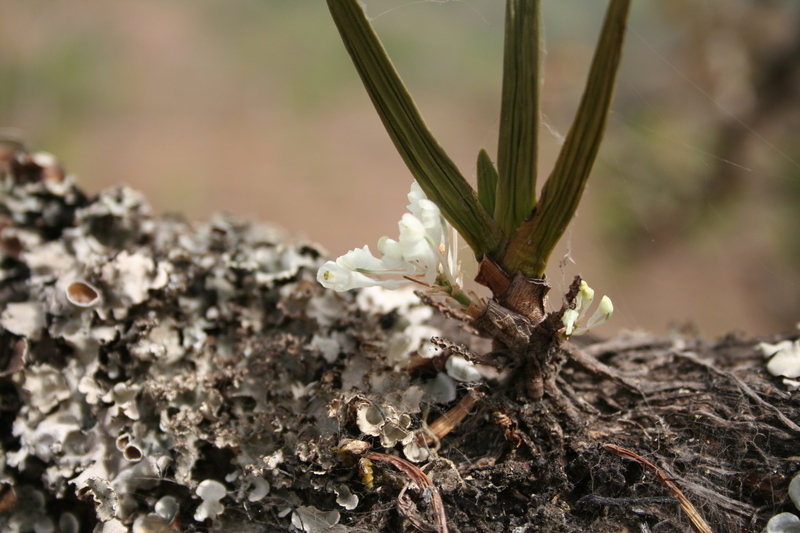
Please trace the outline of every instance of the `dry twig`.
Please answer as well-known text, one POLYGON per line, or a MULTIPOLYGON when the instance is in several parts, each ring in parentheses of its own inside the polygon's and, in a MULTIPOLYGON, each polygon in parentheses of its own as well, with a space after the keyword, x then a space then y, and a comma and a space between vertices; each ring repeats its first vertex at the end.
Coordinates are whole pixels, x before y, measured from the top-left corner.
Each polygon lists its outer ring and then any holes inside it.
POLYGON ((619 456, 633 460, 652 470, 663 484, 668 488, 674 497, 678 500, 681 507, 687 515, 698 533, 713 533, 713 532, 694 506, 677 486, 660 468, 641 456, 625 448, 611 444, 604 444, 603 449, 619 456))
POLYGON ((425 436, 426 443, 429 445, 448 434, 469 414, 469 412, 482 395, 481 393, 473 389, 468 392, 459 402, 459 403, 428 426, 431 434, 425 436))

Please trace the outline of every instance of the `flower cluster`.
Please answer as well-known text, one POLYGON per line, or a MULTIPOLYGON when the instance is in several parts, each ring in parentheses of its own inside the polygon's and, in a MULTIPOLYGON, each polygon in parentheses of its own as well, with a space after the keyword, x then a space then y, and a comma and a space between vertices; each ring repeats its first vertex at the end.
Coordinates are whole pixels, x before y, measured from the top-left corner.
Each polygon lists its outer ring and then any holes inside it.
POLYGON ((367 246, 350 251, 336 260, 325 263, 318 272, 317 279, 324 287, 339 291, 376 286, 392 289, 414 283, 430 287, 440 287, 462 303, 468 304, 468 300, 462 301, 460 289, 462 278, 456 256, 455 233, 443 217, 438 206, 428 199, 417 183, 413 181, 408 198, 410 203, 407 207, 410 212, 403 215, 399 223, 399 240, 381 237, 377 246, 381 258, 375 257, 367 246))
POLYGON ((594 314, 589 318, 584 327, 579 326, 594 298, 594 290, 590 288, 586 282, 582 280, 580 286, 576 299, 575 308, 565 310, 562 316, 562 322, 564 326, 564 336, 567 337, 584 334, 608 321, 612 315, 613 311, 613 306, 609 296, 603 296, 594 314))

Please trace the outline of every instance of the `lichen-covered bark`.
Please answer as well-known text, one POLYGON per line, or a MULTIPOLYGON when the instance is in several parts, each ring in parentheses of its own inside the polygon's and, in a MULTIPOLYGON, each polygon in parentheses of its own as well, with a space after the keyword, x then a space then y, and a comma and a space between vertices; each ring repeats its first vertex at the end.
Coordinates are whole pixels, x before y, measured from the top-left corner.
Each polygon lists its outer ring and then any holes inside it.
POLYGON ((62 531, 242 531, 441 531, 441 508, 431 504, 435 487, 451 532, 685 531, 690 526, 669 489, 645 467, 608 452, 610 444, 633 451, 660 468, 697 508, 714 531, 759 531, 769 517, 792 506, 785 501, 790 476, 797 470, 800 400, 767 374, 753 341, 732 337, 710 344, 679 333, 669 340, 629 335, 584 346, 537 346, 536 358, 545 363, 538 400, 516 387, 520 362, 500 353, 485 359, 501 367, 478 366, 482 381, 456 383, 445 372, 449 354, 484 355, 493 349, 487 340, 474 338, 408 294, 369 290, 342 295, 321 289, 312 276, 323 258, 315 246, 287 241, 275 227, 220 216, 202 224, 153 215, 141 195, 122 187, 89 198, 51 159, 11 150, 0 163, 0 473, 0 530, 18 533, 57 527, 62 531))

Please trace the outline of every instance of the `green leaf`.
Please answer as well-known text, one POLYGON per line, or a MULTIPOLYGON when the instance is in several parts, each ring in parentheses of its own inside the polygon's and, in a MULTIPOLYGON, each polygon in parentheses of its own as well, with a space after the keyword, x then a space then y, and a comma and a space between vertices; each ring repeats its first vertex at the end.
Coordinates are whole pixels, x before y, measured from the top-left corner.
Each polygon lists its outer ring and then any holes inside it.
POLYGON ((502 96, 497 163, 499 178, 494 218, 507 235, 511 235, 530 214, 536 202, 537 153, 537 139, 539 123, 540 53, 541 49, 540 32, 541 17, 540 0, 507 0, 506 12, 502 96))
POLYGON ((617 71, 621 58, 630 0, 612 0, 609 5, 591 67, 587 83, 577 114, 558 157, 554 168, 544 187, 532 217, 524 222, 510 239, 509 243, 501 258, 500 264, 511 274, 519 270, 528 277, 537 278, 543 277, 549 257, 575 213, 600 145, 613 95, 617 71))
POLYGON ((486 252, 496 258, 505 245, 505 237, 499 227, 481 205, 475 192, 430 132, 370 24, 358 0, 327 0, 330 12, 367 91, 387 131, 410 171, 430 200, 437 204, 446 218, 460 234, 480 259, 486 252))
POLYGON ((477 163, 477 176, 478 196, 481 206, 485 209, 487 213, 493 213, 495 208, 496 194, 498 175, 497 171, 489 155, 486 150, 482 148, 478 154, 477 163))

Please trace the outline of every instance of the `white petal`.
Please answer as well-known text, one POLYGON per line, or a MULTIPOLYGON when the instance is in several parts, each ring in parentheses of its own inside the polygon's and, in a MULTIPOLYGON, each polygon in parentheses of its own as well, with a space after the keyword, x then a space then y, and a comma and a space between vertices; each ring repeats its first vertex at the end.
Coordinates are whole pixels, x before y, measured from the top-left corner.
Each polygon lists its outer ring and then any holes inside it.
POLYGON ((369 247, 365 245, 363 248, 357 248, 348 252, 344 255, 339 257, 336 262, 339 266, 352 271, 377 271, 386 270, 384 263, 370 252, 369 247))
POLYGON ((397 289, 401 286, 412 283, 411 281, 407 280, 388 279, 384 280, 371 278, 359 272, 351 272, 349 282, 350 288, 364 288, 378 286, 391 290, 397 289))
POLYGON ((438 255, 432 248, 426 237, 426 231, 421 221, 411 214, 405 213, 399 223, 400 231, 400 243, 404 259, 409 262, 416 262, 420 268, 426 275, 426 281, 431 277, 431 281, 435 280, 438 261, 438 255))
POLYGON ((601 300, 596 311, 588 321, 586 325, 586 329, 592 329, 601 325, 610 319, 613 313, 613 305, 611 299, 607 296, 604 295, 601 300))
POLYGON ((317 277, 318 282, 326 288, 339 292, 343 292, 353 289, 380 286, 390 289, 395 289, 405 284, 412 283, 407 280, 380 280, 371 278, 359 272, 354 272, 343 267, 333 262, 329 261, 323 265, 318 272, 317 277))
POLYGON ((437 246, 441 243, 443 235, 443 219, 440 211, 437 205, 433 202, 426 199, 421 199, 415 207, 415 209, 411 209, 412 214, 420 220, 428 236, 437 246))
POLYGON ((763 342, 759 343, 758 347, 761 349, 765 357, 768 358, 781 351, 785 349, 790 349, 792 345, 792 341, 788 340, 778 342, 777 344, 771 344, 763 342))
POLYGON ((575 328, 575 324, 579 314, 577 310, 571 309, 566 309, 562 316, 562 322, 564 326, 564 335, 568 337, 572 335, 575 328))
POLYGON ((786 386, 788 390, 793 392, 799 390, 800 390, 800 381, 794 380, 787 378, 783 378, 782 382, 786 386))
POLYGON ((354 287, 350 286, 352 272, 338 265, 335 262, 329 261, 318 270, 317 278, 318 282, 326 288, 341 292, 349 290, 354 287))
POLYGON ((590 288, 586 282, 582 280, 580 286, 580 288, 576 297, 576 310, 580 311, 579 318, 585 314, 592 302, 594 297, 594 290, 590 288))
POLYGON ((421 199, 427 199, 427 197, 422 189, 419 184, 414 180, 411 185, 410 191, 407 197, 410 203, 407 207, 410 211, 414 212, 412 206, 416 206, 421 199))
POLYGON ((403 259, 401 244, 397 241, 386 237, 382 237, 378 243, 378 249, 382 256, 382 261, 387 269, 408 269, 413 272, 413 268, 403 259))

